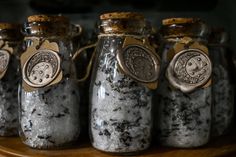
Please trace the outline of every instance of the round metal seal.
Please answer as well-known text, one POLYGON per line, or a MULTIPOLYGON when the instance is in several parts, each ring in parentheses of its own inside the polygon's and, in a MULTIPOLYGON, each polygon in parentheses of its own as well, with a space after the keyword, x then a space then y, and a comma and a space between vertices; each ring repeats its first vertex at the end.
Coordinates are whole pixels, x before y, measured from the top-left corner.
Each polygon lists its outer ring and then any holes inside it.
POLYGON ((126 74, 135 80, 144 83, 154 82, 157 81, 159 75, 160 65, 158 57, 155 55, 149 50, 141 46, 137 45, 128 45, 123 51, 119 51, 117 55, 117 59, 120 66, 124 73, 126 74))
POLYGON ((192 91, 198 87, 202 86, 208 82, 211 76, 212 70, 212 64, 208 56, 202 50, 196 49, 186 49, 176 54, 170 63, 167 69, 166 74, 167 78, 172 85, 177 88, 184 92, 188 92, 192 91))
POLYGON ((42 87, 47 85, 53 81, 57 76, 60 70, 60 58, 58 54, 54 51, 50 50, 38 50, 36 53, 27 60, 23 67, 23 78, 26 83, 30 86, 35 87, 42 87))
POLYGON ((10 54, 5 50, 0 50, 0 73, 4 72, 7 68, 9 63, 10 58, 10 54))

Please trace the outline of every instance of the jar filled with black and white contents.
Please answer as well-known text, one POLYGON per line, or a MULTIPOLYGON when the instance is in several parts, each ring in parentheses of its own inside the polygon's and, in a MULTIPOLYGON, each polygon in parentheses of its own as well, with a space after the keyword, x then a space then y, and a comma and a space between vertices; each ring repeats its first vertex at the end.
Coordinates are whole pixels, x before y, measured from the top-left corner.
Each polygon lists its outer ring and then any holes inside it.
POLYGON ((18 118, 18 99, 17 101, 18 86, 20 79, 20 71, 19 69, 20 65, 19 56, 21 49, 23 37, 20 31, 21 25, 16 24, 4 23, 0 23, 0 136, 13 136, 18 135, 18 127, 19 123, 18 118))
POLYGON ((229 59, 230 54, 228 54, 227 50, 228 34, 222 29, 212 29, 211 36, 210 34, 209 41, 209 50, 213 65, 213 76, 212 74, 213 79, 212 92, 213 92, 212 123, 212 136, 220 136, 225 134, 229 131, 232 126, 232 124, 234 113, 234 87, 232 79, 232 75, 230 74, 229 59))
POLYGON ((152 118, 152 96, 151 87, 156 89, 159 69, 159 58, 155 53, 155 49, 151 46, 147 36, 150 30, 146 26, 146 22, 143 16, 137 13, 125 12, 116 12, 114 13, 108 13, 100 16, 101 21, 100 32, 95 52, 95 60, 90 87, 90 137, 93 147, 101 151, 116 154, 135 154, 148 148, 151 140, 152 118))
POLYGON ((79 105, 80 101, 78 88, 77 84, 75 67, 72 60, 73 46, 71 38, 72 38, 75 32, 73 26, 66 17, 60 16, 34 15, 28 17, 28 21, 24 25, 25 42, 26 46, 25 51, 21 56, 22 78, 23 76, 21 91, 20 95, 21 99, 20 114, 20 135, 23 142, 30 147, 40 149, 48 149, 67 146, 76 141, 80 133, 79 112, 79 105))
POLYGON ((160 33, 163 39, 163 43, 160 49, 160 54, 162 60, 160 78, 160 84, 156 92, 156 97, 159 99, 154 103, 157 108, 155 112, 155 133, 158 141, 163 145, 173 147, 180 147, 185 148, 202 146, 209 141, 211 122, 211 73, 212 69, 211 62, 208 56, 207 41, 206 41, 209 31, 207 26, 201 20, 192 18, 171 18, 162 20, 163 25, 160 30, 160 33))

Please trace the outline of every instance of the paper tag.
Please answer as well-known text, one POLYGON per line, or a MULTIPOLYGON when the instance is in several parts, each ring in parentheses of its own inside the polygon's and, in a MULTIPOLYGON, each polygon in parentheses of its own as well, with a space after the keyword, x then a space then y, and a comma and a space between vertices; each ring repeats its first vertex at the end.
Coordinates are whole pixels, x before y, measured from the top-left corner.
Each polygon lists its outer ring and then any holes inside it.
POLYGON ((172 86, 182 91, 183 92, 190 92, 196 89, 196 88, 209 86, 211 84, 212 64, 210 59, 208 56, 208 51, 207 47, 204 46, 197 42, 193 42, 189 40, 183 40, 189 42, 185 43, 187 42, 180 42, 176 43, 174 47, 174 51, 169 51, 176 54, 173 57, 168 66, 166 72, 166 76, 172 86))
POLYGON ((22 72, 23 80, 23 87, 26 91, 30 91, 49 86, 60 82, 62 78, 61 62, 61 58, 58 54, 59 50, 57 43, 46 40, 40 45, 40 44, 39 40, 35 39, 34 38, 33 43, 29 48, 28 46, 27 50, 22 54, 21 59, 22 72))
POLYGON ((13 48, 8 45, 8 42, 6 42, 2 40, 0 40, 0 78, 1 80, 4 76, 8 68, 9 62, 10 62, 10 58, 13 53, 13 48))
POLYGON ((135 80, 145 85, 149 88, 154 89, 157 87, 157 82, 159 74, 160 68, 160 61, 159 57, 155 54, 155 49, 144 39, 139 40, 132 37, 126 37, 123 44, 122 50, 119 50, 117 54, 117 58, 119 66, 123 73, 135 80))

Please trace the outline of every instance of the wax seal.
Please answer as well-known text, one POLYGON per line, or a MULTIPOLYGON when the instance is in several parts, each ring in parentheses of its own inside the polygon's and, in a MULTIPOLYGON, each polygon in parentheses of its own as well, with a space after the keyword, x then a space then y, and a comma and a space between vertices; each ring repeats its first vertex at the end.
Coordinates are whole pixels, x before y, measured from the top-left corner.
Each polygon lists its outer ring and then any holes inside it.
POLYGON ((117 57, 118 62, 120 67, 124 73, 135 80, 136 80, 142 83, 148 83, 157 81, 159 74, 160 66, 158 58, 155 54, 145 47, 140 45, 131 44, 131 45, 126 46, 123 50, 118 52, 117 57))
POLYGON ((197 88, 203 86, 208 82, 211 77, 212 69, 212 65, 210 60, 207 54, 203 51, 199 49, 184 49, 176 54, 171 61, 167 69, 166 74, 167 78, 172 86, 184 92, 190 92, 197 88))
POLYGON ((0 50, 0 73, 2 73, 6 71, 9 63, 10 58, 10 54, 5 50, 0 50))
POLYGON ((13 50, 12 46, 9 45, 9 42, 8 42, 1 40, 0 41, 0 79, 2 79, 5 75, 7 71, 11 56, 13 54, 13 50))
POLYGON ((60 58, 57 52, 50 50, 39 50, 27 60, 23 67, 23 78, 24 80, 29 86, 38 88, 39 87, 43 87, 49 84, 58 76, 60 69, 60 58))

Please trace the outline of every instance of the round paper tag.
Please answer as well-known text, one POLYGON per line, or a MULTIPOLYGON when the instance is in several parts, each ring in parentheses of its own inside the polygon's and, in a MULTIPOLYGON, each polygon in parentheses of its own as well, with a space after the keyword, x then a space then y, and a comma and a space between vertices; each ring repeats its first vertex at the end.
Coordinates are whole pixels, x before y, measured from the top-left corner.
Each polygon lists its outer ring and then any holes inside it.
POLYGON ((153 82, 157 81, 159 74, 160 66, 159 59, 149 50, 141 46, 137 45, 129 45, 122 50, 124 51, 119 51, 117 55, 117 59, 120 66, 123 72, 132 78, 140 82, 146 83, 153 82))
POLYGON ((208 82, 211 76, 212 70, 212 65, 210 60, 208 56, 202 50, 196 49, 186 49, 176 54, 170 63, 167 69, 166 74, 167 78, 172 85, 178 89, 179 89, 184 92, 189 92, 197 88, 198 87, 202 86, 208 82))
POLYGON ((60 58, 58 54, 54 51, 50 50, 38 50, 36 53, 27 60, 23 67, 23 78, 26 83, 30 86, 35 87, 42 87, 47 85, 53 81, 56 77, 58 74, 60 70, 60 58))

